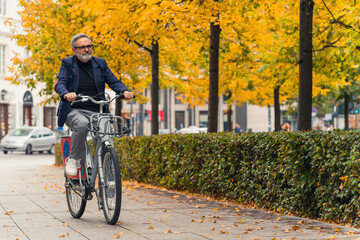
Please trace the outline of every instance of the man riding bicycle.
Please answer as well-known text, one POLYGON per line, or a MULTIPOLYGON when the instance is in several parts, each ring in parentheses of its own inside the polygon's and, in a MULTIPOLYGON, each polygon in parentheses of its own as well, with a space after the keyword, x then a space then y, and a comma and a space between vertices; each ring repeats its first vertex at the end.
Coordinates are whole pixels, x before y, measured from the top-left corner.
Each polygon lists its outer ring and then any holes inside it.
MULTIPOLYGON (((80 166, 80 160, 85 158, 85 143, 88 132, 87 126, 90 120, 90 116, 94 113, 99 111, 99 107, 90 101, 84 102, 78 102, 74 103, 77 95, 97 96, 100 99, 105 99, 105 83, 116 93, 123 93, 126 99, 132 99, 133 95, 121 81, 116 78, 107 65, 105 59, 92 56, 93 50, 93 46, 90 37, 85 34, 76 34, 71 41, 71 45, 74 56, 62 59, 61 66, 57 78, 58 82, 55 85, 55 90, 59 95, 61 99, 57 112, 58 120, 58 126, 61 127, 65 124, 72 130, 71 153, 69 158, 66 164, 65 171, 68 176, 77 176, 77 170, 80 166)), ((105 106, 104 112, 109 112, 108 106, 105 106)))

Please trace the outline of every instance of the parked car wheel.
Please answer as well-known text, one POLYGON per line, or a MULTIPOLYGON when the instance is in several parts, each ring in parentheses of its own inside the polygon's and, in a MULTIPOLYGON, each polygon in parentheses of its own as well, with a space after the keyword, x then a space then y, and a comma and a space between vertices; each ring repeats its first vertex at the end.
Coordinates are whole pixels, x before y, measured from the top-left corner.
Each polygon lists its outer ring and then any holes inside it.
POLYGON ((55 145, 53 144, 48 151, 49 154, 53 154, 55 150, 55 145))
POLYGON ((31 145, 27 145, 25 152, 27 154, 32 154, 32 149, 31 145))
POLYGON ((7 154, 9 152, 7 151, 2 151, 5 153, 3 154, 7 154))

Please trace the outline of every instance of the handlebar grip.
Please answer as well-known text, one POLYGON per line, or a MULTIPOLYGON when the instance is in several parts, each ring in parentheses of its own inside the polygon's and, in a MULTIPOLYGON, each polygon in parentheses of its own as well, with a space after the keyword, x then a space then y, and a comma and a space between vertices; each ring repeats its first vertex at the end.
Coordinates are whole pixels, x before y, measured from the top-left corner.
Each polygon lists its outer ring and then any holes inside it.
MULTIPOLYGON (((117 94, 117 98, 121 99, 125 99, 125 97, 123 93, 119 93, 121 94, 117 94)), ((135 95, 133 95, 133 98, 135 98, 135 95)))

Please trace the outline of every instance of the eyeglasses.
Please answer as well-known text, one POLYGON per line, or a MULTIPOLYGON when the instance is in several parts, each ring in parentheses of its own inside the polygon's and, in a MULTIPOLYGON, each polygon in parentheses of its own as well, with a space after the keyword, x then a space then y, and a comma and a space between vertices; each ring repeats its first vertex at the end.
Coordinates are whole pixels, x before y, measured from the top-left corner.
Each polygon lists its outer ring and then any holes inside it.
POLYGON ((93 45, 89 45, 85 46, 75 47, 75 49, 78 49, 82 51, 86 49, 86 48, 91 50, 93 47, 93 45))

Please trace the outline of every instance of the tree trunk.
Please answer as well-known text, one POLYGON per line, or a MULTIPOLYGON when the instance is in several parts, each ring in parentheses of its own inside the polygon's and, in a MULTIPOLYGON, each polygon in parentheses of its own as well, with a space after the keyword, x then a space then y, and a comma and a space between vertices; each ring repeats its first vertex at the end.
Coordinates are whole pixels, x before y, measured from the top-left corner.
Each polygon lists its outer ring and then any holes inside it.
POLYGON ((311 0, 301 0, 300 5, 300 37, 299 60, 299 90, 298 113, 298 130, 307 130, 311 129, 312 117, 312 65, 312 32, 313 12, 314 2, 311 0))
POLYGON ((209 95, 208 118, 208 132, 217 132, 218 118, 218 106, 219 76, 219 49, 220 29, 220 25, 211 23, 210 30, 211 28, 210 43, 210 55, 209 78, 209 95))
POLYGON ((280 86, 277 86, 274 90, 274 108, 275 126, 275 131, 280 131, 281 129, 281 113, 280 109, 279 94, 280 86))
POLYGON ((345 128, 343 129, 348 130, 349 130, 349 96, 347 92, 345 92, 344 95, 344 114, 345 128))
POLYGON ((160 133, 159 132, 159 122, 158 118, 159 112, 159 46, 157 41, 155 41, 152 45, 151 57, 152 61, 152 77, 151 96, 152 100, 151 101, 151 107, 152 111, 151 112, 152 116, 151 121, 151 133, 152 135, 160 133))

